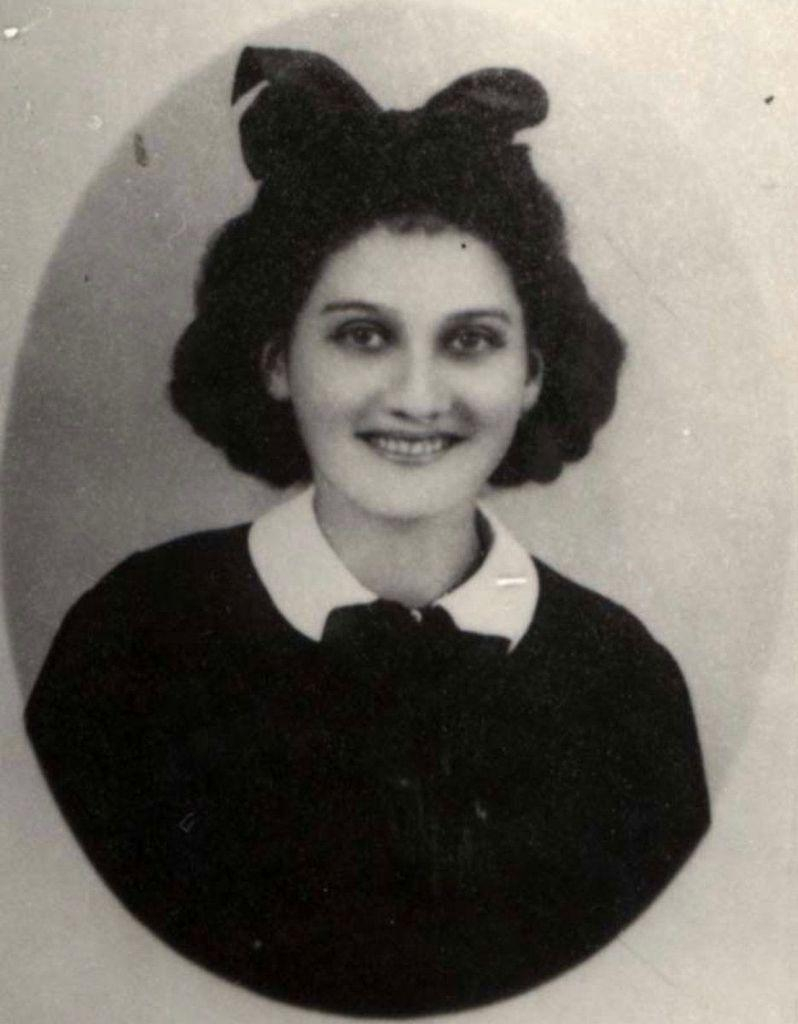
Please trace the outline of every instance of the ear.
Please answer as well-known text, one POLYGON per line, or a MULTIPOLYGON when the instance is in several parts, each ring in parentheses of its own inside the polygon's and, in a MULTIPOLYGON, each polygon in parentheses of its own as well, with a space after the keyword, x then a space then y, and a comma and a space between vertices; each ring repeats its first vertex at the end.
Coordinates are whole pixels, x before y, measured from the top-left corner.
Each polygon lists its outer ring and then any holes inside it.
POLYGON ((522 400, 522 408, 524 412, 528 411, 536 404, 542 389, 544 370, 543 358, 539 350, 535 348, 530 350, 529 355, 530 362, 528 378, 524 390, 522 400))
POLYGON ((264 385, 269 396, 276 401, 284 402, 290 400, 290 387, 287 363, 284 347, 273 343, 265 346, 261 354, 260 361, 261 371, 264 385))

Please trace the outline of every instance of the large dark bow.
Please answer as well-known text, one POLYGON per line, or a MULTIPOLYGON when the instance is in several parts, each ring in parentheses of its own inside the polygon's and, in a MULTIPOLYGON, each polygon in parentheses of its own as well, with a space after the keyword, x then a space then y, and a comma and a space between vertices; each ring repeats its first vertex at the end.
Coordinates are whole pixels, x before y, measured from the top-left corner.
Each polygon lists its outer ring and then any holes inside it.
POLYGON ((477 671, 483 659, 504 658, 510 642, 504 637, 465 632, 460 630, 448 612, 441 606, 431 606, 414 613, 396 602, 379 599, 373 602, 336 608, 327 617, 322 640, 329 650, 344 651, 348 663, 372 673, 382 671, 398 685, 400 679, 427 679, 426 686, 435 678, 457 665, 460 671, 477 671))
POLYGON ((337 133, 356 139, 366 134, 373 138, 402 125, 410 132, 420 132, 427 138, 461 136, 467 139, 482 138, 487 145, 508 145, 517 131, 540 123, 547 116, 548 100, 545 89, 534 77, 513 68, 487 68, 460 77, 432 97, 426 104, 412 111, 383 110, 356 80, 329 58, 310 51, 247 47, 242 52, 235 76, 232 97, 233 103, 259 85, 265 86, 242 115, 240 126, 242 150, 248 168, 254 179, 262 179, 275 160, 291 155, 294 159, 337 133))

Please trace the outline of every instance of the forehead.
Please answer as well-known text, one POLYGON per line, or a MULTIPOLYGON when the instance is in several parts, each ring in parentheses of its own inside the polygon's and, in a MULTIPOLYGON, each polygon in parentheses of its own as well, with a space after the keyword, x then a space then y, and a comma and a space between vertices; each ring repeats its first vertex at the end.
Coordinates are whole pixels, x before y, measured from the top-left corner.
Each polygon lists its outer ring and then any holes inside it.
POLYGON ((475 236, 454 227, 445 227, 431 232, 420 228, 404 232, 379 224, 331 255, 325 264, 309 298, 309 305, 319 307, 330 301, 360 300, 400 310, 423 307, 445 311, 487 305, 500 305, 510 312, 517 310, 518 301, 509 271, 501 258, 491 246, 475 236))

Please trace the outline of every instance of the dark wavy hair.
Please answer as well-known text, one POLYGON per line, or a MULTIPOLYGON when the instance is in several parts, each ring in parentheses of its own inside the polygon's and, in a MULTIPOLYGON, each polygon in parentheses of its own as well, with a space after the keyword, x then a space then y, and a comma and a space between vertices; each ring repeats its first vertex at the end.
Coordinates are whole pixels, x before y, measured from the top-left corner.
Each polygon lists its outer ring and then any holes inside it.
POLYGON ((435 220, 468 232, 491 245, 508 267, 524 313, 527 343, 544 364, 540 399, 520 420, 511 444, 489 483, 501 486, 556 479, 564 465, 588 454, 595 431, 610 418, 624 346, 615 327, 596 306, 568 255, 563 215, 555 196, 536 174, 526 146, 516 144, 490 145, 490 140, 470 132, 433 130, 412 112, 388 112, 364 134, 352 114, 333 137, 321 130, 303 150, 301 160, 272 163, 250 210, 231 220, 209 244, 195 292, 196 316, 176 345, 170 393, 173 405, 199 435, 223 450, 234 467, 283 487, 310 478, 311 468, 290 404, 271 399, 264 384, 264 353, 289 346, 295 320, 328 256, 377 224, 408 231, 435 220))

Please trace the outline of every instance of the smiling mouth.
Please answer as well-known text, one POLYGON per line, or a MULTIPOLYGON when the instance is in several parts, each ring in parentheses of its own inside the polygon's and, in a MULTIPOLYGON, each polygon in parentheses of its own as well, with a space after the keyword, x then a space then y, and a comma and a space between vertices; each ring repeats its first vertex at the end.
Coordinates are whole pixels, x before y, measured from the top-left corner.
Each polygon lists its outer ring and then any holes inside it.
POLYGON ((385 433, 370 433, 360 435, 361 439, 381 456, 392 461, 410 464, 425 464, 434 460, 462 439, 447 433, 415 438, 385 433))

